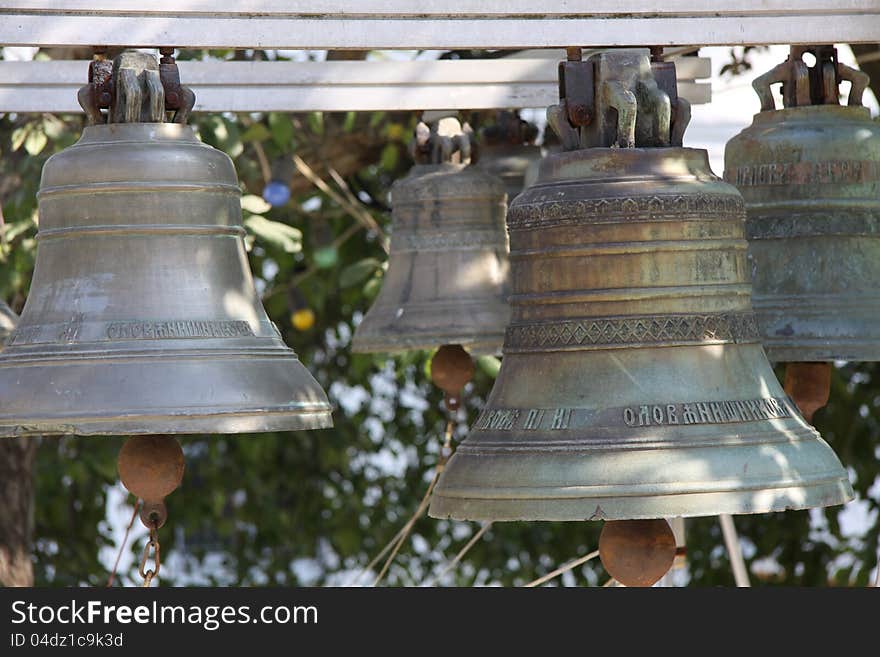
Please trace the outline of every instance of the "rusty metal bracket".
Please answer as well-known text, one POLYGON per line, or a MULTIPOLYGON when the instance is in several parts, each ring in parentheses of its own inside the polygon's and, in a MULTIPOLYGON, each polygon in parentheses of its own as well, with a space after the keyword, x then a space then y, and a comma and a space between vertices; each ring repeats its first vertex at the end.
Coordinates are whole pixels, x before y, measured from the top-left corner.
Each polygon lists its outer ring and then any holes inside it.
POLYGON ((179 71, 173 56, 174 48, 168 47, 163 47, 158 49, 161 56, 159 63, 159 67, 160 79, 165 92, 165 109, 168 111, 175 111, 180 109, 181 97, 182 93, 181 88, 179 71))
POLYGON ((582 49, 570 47, 567 51, 568 59, 559 63, 558 73, 559 77, 559 91, 560 103, 564 108, 569 124, 573 127, 578 128, 590 125, 594 117, 595 98, 594 77, 594 62, 582 60, 582 49))
POLYGON ((88 123, 92 125, 113 122, 165 121, 164 112, 174 112, 172 120, 178 123, 185 123, 195 103, 195 95, 190 89, 181 85, 179 73, 173 54, 174 48, 160 47, 161 59, 157 67, 154 56, 135 51, 124 51, 112 60, 106 59, 107 47, 94 47, 94 58, 89 67, 88 83, 78 91, 78 99, 87 116, 88 123), (142 105, 143 99, 148 99, 149 108, 145 111, 142 105))
POLYGON ((89 124, 103 123, 105 119, 102 110, 109 109, 114 97, 113 61, 106 58, 107 48, 102 46, 94 46, 93 51, 93 59, 89 64, 87 84, 78 91, 78 99, 85 112, 89 124))

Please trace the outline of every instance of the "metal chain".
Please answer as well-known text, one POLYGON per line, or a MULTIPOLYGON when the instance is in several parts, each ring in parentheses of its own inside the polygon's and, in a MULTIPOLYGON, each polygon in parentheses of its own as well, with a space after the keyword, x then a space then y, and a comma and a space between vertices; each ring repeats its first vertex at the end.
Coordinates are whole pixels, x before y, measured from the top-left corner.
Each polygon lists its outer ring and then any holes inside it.
POLYGON ((153 580, 159 573, 161 564, 160 553, 160 545, 158 540, 157 529, 155 524, 150 528, 149 539, 145 545, 139 569, 139 574, 144 580, 143 588, 150 587, 153 580), (153 552, 153 557, 154 569, 147 569, 147 563, 150 557, 151 547, 153 552))

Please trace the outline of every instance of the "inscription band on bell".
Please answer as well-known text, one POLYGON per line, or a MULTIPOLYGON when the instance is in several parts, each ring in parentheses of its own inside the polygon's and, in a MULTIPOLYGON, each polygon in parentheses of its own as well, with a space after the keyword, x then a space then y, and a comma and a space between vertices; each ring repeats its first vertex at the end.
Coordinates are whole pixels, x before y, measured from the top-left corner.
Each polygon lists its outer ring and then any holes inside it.
POLYGON ((659 404, 645 404, 606 409, 599 411, 571 408, 500 408, 483 410, 473 426, 473 430, 511 431, 515 430, 532 431, 580 431, 586 426, 597 428, 666 426, 671 425, 701 425, 739 423, 788 418, 792 417, 792 410, 784 398, 769 397, 743 400, 683 402, 659 404))
POLYGON ((81 316, 70 321, 62 324, 26 326, 18 328, 8 337, 7 344, 15 346, 33 344, 68 344, 78 342, 88 342, 165 339, 196 339, 254 337, 255 334, 249 322, 242 320, 188 320, 140 321, 101 323, 84 323, 81 316))

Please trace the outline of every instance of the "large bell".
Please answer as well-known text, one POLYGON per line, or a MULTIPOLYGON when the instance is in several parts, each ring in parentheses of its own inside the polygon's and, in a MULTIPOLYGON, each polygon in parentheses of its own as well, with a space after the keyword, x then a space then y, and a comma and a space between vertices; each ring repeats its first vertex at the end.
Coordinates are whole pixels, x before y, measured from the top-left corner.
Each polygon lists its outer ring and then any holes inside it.
POLYGON ((506 198, 502 181, 466 163, 470 157, 469 133, 455 119, 447 118, 438 122, 431 131, 423 123, 412 150, 417 163, 406 177, 394 183, 391 189, 392 217, 390 256, 385 280, 375 301, 354 333, 352 347, 354 352, 393 352, 433 348, 448 344, 460 344, 473 353, 498 353, 509 316, 506 300, 508 281, 508 244, 505 226, 506 198))
POLYGON ((753 82, 762 102, 762 111, 755 116, 752 124, 728 142, 725 153, 725 179, 738 187, 746 202, 750 268, 753 278, 753 303, 766 352, 771 361, 880 361, 880 300, 875 285, 880 276, 880 127, 861 104, 862 93, 868 83, 867 75, 836 62, 835 49, 794 47, 788 60, 753 82), (784 109, 775 109, 770 84, 783 82, 784 109), (838 84, 845 79, 852 82, 847 106, 839 105, 838 84), (817 57, 816 66, 809 68, 801 57, 809 50, 817 57))
POLYGON ((111 106, 110 123, 87 126, 77 144, 51 157, 44 166, 39 194, 39 224, 37 257, 30 292, 17 327, 0 356, 0 432, 5 435, 40 433, 110 434, 257 432, 331 427, 330 405, 325 395, 268 318, 255 291, 244 246, 237 175, 229 156, 200 142, 188 125, 164 122, 165 108, 154 57, 141 53, 125 53, 115 62, 115 106, 111 106))
POLYGON ((595 80, 595 108, 586 122, 571 124, 572 93, 547 112, 567 151, 544 158, 538 181, 515 200, 508 213, 512 268, 511 321, 506 333, 501 369, 484 409, 446 467, 433 493, 430 515, 469 520, 619 520, 776 511, 845 503, 853 494, 846 474, 832 450, 802 418, 780 387, 763 352, 750 302, 742 196, 711 173, 706 151, 679 146, 689 108, 675 99, 674 82, 659 88, 647 56, 628 51, 610 51, 574 64, 595 80))

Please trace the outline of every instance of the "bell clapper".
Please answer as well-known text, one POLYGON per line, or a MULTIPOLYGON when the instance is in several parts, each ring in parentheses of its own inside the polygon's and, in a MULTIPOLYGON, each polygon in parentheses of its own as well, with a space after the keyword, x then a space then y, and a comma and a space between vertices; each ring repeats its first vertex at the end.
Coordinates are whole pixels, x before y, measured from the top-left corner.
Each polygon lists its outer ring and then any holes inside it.
POLYGON ((460 345, 443 345, 434 355, 431 361, 431 378, 433 383, 445 393, 445 405, 447 412, 447 425, 438 468, 439 472, 451 456, 452 449, 451 445, 455 416, 461 406, 461 400, 464 387, 472 378, 475 371, 475 366, 473 360, 466 350, 460 345))
POLYGON ((812 418, 815 412, 826 405, 830 396, 831 362, 791 362, 786 364, 784 390, 794 402, 806 420, 812 423, 812 418))
POLYGON ((138 573, 144 580, 144 586, 148 588, 160 569, 160 546, 157 532, 166 522, 168 513, 164 498, 178 488, 182 480, 185 466, 182 448, 176 439, 167 435, 140 435, 129 438, 123 446, 118 457, 118 472, 123 485, 140 500, 140 520, 149 530, 149 538, 144 550, 138 573), (153 568, 146 568, 152 554, 153 568))
POLYGON ((672 566, 676 555, 676 540, 672 529, 667 521, 663 519, 631 520, 606 521, 601 532, 599 542, 599 557, 606 570, 613 579, 627 587, 646 587, 651 586, 662 578, 672 566))

